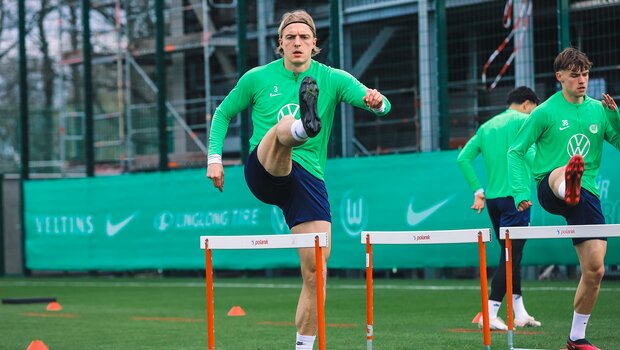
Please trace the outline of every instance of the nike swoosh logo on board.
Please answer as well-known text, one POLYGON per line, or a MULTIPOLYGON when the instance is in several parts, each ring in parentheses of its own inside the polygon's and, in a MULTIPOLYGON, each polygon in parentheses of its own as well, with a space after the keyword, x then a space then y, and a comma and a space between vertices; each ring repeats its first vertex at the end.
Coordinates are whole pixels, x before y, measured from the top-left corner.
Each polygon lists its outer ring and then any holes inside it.
POLYGON ((429 217, 455 196, 450 196, 450 197, 440 202, 429 208, 419 212, 414 212, 412 205, 412 201, 410 201, 407 212, 407 222, 409 226, 414 226, 420 223, 429 217))
POLYGON ((107 216, 106 223, 106 233, 110 238, 118 233, 127 225, 134 219, 137 214, 137 212, 117 223, 112 223, 110 220, 110 215, 107 216))

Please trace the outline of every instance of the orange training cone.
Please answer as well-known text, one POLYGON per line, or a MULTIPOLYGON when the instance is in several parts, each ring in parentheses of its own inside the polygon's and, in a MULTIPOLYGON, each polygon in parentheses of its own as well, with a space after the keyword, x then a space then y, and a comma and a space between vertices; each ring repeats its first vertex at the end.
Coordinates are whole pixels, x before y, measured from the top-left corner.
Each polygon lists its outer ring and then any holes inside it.
POLYGON ((244 310, 239 306, 233 306, 230 310, 227 315, 230 316, 245 316, 246 314, 244 310))
POLYGON ((61 305, 57 302, 51 302, 47 305, 46 310, 49 311, 58 311, 62 310, 62 309, 61 305))
POLYGON ((36 340, 32 341, 26 350, 49 350, 47 346, 45 345, 43 341, 39 340, 36 340))
POLYGON ((479 323, 482 317, 482 312, 480 312, 472 319, 472 323, 479 323))

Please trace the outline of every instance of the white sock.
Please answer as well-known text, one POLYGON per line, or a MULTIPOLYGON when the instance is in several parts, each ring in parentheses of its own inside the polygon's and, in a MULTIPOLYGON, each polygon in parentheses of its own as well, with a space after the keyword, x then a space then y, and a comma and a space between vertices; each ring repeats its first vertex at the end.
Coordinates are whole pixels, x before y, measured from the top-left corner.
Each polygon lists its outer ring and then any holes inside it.
POLYGON ((497 318, 499 309, 500 309, 501 305, 501 301, 488 300, 489 318, 492 319, 497 318))
POLYGON ((529 316, 524 306, 524 304, 523 299, 521 295, 513 294, 513 307, 515 318, 523 318, 529 316))
POLYGON ((312 350, 316 336, 313 336, 301 335, 298 333, 296 333, 296 346, 295 350, 312 350))
POLYGON ((558 188, 558 193, 560 197, 560 199, 565 199, 566 184, 564 179, 560 184, 558 188))
POLYGON ((295 120, 291 126, 291 133, 293 138, 297 141, 304 141, 308 139, 308 136, 303 126, 302 121, 298 119, 299 120, 295 120))
POLYGON ((585 339, 585 333, 587 325, 590 315, 581 314, 574 312, 573 320, 570 335, 570 339, 574 341, 576 340, 585 339))

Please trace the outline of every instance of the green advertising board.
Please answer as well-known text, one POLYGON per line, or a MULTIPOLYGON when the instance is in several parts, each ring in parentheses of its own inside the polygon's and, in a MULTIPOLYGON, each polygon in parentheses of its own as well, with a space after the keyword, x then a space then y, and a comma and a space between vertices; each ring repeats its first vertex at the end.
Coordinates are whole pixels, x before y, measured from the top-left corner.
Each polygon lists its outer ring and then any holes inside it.
MULTIPOLYGON (((226 167, 225 189, 221 194, 205 176, 205 170, 190 170, 77 179, 33 180, 25 182, 26 267, 37 270, 69 270, 182 269, 200 269, 204 267, 204 253, 199 247, 199 235, 289 234, 280 209, 257 201, 246 187, 242 166, 226 167)), ((474 198, 456 165, 457 151, 439 152, 357 158, 336 159, 328 161, 326 178, 332 215, 332 251, 329 263, 330 268, 364 268, 365 251, 360 238, 361 230, 442 230, 476 228, 491 228, 486 210, 480 215, 469 208, 474 198)), ((457 244, 456 245, 376 246, 374 264, 378 268, 455 267, 478 266, 477 245, 457 244)), ((260 269, 298 266, 296 251, 288 250, 215 251, 213 255, 215 268, 223 269, 260 269)), ((606 147, 598 180, 603 210, 608 223, 620 223, 620 190, 614 186, 620 179, 620 154, 611 147, 606 147)), ((523 259, 523 264, 576 264, 577 260, 570 240, 528 240, 523 259)), ((564 225, 563 219, 545 213, 535 200, 532 216, 532 225, 564 225)), ((620 239, 610 239, 606 264, 620 264, 620 239)), ((496 265, 499 254, 498 243, 494 241, 487 245, 489 265, 496 265)), ((483 161, 475 162, 478 173, 484 178, 483 161)))

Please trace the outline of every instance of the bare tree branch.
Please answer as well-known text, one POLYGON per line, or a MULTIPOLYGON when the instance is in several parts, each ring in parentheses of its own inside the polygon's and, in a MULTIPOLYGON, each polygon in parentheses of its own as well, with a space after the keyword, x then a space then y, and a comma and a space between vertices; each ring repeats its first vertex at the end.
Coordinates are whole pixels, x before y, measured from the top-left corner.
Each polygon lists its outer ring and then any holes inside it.
POLYGON ((49 0, 41 0, 41 8, 37 22, 39 34, 39 48, 43 57, 42 60, 42 71, 44 94, 45 100, 44 102, 45 108, 51 108, 53 103, 54 87, 54 79, 55 73, 51 56, 50 58, 49 45, 46 32, 45 21, 47 16, 55 8, 50 6, 49 0))
MULTIPOLYGON (((31 32, 36 26, 37 20, 40 14, 36 13, 31 16, 26 22, 26 34, 24 35, 29 35, 31 32)), ((18 45, 18 44, 17 36, 10 44, 8 47, 1 51, 0 52, 0 59, 1 59, 6 55, 13 49, 18 45)))

